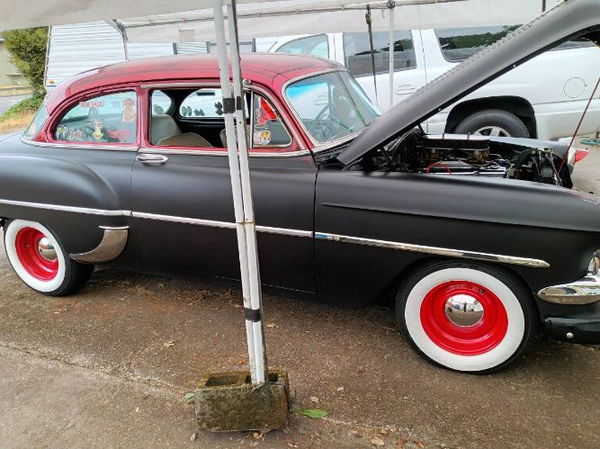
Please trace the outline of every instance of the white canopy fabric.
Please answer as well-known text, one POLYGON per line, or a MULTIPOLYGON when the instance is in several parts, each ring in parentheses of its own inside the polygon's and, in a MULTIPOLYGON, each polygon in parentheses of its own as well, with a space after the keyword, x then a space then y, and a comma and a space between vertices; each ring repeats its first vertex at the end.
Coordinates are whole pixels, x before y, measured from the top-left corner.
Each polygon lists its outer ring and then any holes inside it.
MULTIPOLYGON (((365 13, 367 2, 372 6, 373 31, 388 31, 390 11, 384 1, 344 0, 283 0, 238 5, 237 12, 240 39, 326 32, 359 31, 365 30, 365 13)), ((542 13, 542 0, 396 0, 393 10, 395 29, 414 29, 523 24, 542 13)), ((192 11, 161 15, 148 16, 118 21, 125 31, 130 42, 182 42, 211 40, 214 36, 212 9, 197 9, 192 11)), ((548 7, 554 5, 557 0, 547 0, 548 7)))
MULTIPOLYGON (((33 2, 29 2, 21 0, 0 0, 0 31, 13 29, 75 23, 103 20, 111 20, 117 18, 136 17, 142 15, 148 15, 172 13, 197 9, 207 9, 212 7, 212 0, 107 0, 44 0, 33 2)), ((236 3, 261 3, 267 0, 237 0, 236 3)), ((214 38, 214 26, 212 34, 214 38)))

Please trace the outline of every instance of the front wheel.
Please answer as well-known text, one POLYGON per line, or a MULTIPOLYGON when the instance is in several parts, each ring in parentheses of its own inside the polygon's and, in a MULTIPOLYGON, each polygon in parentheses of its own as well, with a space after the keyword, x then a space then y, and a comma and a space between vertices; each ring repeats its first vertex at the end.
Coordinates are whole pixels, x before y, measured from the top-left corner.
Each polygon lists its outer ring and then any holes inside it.
POLYGON ((440 262, 415 271, 404 283, 398 292, 396 313, 399 324, 416 350, 428 360, 447 368, 463 372, 480 373, 492 372, 505 367, 526 351, 534 338, 537 327, 537 319, 528 290, 516 279, 508 273, 492 267, 472 263, 452 262, 440 262))
POLYGON ((49 296, 62 296, 73 292, 82 286, 89 278, 93 270, 93 265, 84 265, 72 260, 49 229, 36 222, 17 219, 6 222, 4 230, 4 244, 7 257, 14 271, 24 283, 34 290, 49 296))

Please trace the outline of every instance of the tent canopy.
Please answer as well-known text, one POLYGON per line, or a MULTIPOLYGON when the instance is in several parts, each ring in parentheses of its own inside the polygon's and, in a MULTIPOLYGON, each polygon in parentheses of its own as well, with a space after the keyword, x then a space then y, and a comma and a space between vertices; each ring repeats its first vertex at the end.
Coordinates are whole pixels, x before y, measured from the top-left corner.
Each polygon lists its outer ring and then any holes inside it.
MULTIPOLYGON (((177 42, 181 40, 206 40, 214 38, 212 0, 179 0, 168 2, 161 0, 45 0, 34 5, 20 0, 1 0, 0 5, 0 30, 91 21, 122 19, 117 21, 126 29, 130 41, 161 42, 177 42)), ((278 1, 254 0, 237 0, 240 38, 357 30, 364 28, 364 13, 367 2, 374 8, 386 6, 386 1, 344 0, 282 0, 278 1)), ((459 0, 448 3, 448 0, 395 0, 394 19, 397 29, 518 24, 527 22, 541 12, 543 0, 459 0)), ((373 29, 377 31, 387 30, 386 10, 374 10, 373 15, 373 29)), ((546 0, 547 7, 553 6, 559 0, 546 0)))
MULTIPOLYGON (((238 5, 237 12, 240 39, 288 35, 365 30, 365 13, 367 2, 373 9, 373 31, 388 31, 390 10, 387 1, 343 0, 283 0, 238 5)), ((542 11, 542 0, 531 0, 524 2, 520 0, 396 0, 393 10, 395 29, 439 28, 496 25, 510 25, 526 23, 542 11)), ((214 37, 212 8, 161 15, 153 15, 118 21, 130 42, 162 42, 205 41, 214 37)))

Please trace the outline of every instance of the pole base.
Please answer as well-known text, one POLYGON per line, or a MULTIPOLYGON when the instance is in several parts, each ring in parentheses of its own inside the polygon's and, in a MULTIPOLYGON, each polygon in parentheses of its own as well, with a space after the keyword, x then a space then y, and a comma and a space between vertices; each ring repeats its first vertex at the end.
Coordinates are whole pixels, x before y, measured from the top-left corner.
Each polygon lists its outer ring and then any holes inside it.
POLYGON ((255 387, 251 382, 250 375, 248 371, 207 374, 203 377, 195 393, 195 413, 197 422, 201 430, 216 432, 239 431, 264 431, 280 429, 287 425, 289 406, 289 385, 287 372, 275 370, 269 372, 269 384, 255 387))

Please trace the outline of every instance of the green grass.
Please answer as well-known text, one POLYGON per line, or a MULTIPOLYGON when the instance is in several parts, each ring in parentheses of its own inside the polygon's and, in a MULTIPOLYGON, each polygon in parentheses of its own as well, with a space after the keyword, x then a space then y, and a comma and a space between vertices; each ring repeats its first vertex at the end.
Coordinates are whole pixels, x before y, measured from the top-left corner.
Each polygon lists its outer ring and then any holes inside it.
POLYGON ((45 93, 34 93, 33 95, 22 100, 5 111, 0 117, 0 134, 16 131, 23 129, 29 124, 33 116, 43 101, 45 93))
POLYGON ((12 119, 19 117, 25 114, 35 113, 39 107, 42 103, 44 98, 45 93, 34 93, 33 95, 24 99, 12 106, 1 115, 0 116, 0 122, 5 120, 12 119))

